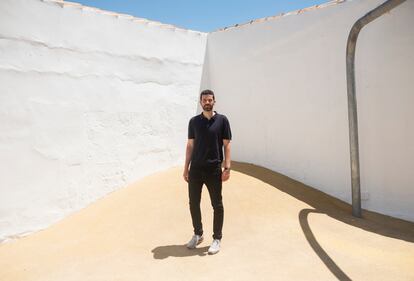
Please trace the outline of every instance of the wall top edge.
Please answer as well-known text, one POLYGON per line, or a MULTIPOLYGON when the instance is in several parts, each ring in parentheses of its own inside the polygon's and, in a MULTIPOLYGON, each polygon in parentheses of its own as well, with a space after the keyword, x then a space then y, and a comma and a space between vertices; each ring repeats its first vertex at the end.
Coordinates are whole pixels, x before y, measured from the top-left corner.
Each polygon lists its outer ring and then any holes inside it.
POLYGON ((207 33, 199 31, 192 30, 178 27, 170 24, 166 24, 156 21, 150 20, 145 18, 141 18, 130 15, 104 10, 97 8, 93 7, 85 6, 79 3, 71 2, 63 0, 40 0, 41 2, 56 4, 63 8, 72 8, 79 9, 85 11, 95 12, 95 13, 104 15, 108 16, 112 16, 120 19, 133 21, 134 22, 155 26, 171 30, 181 31, 198 35, 206 35, 207 33))
POLYGON ((250 21, 239 24, 237 24, 219 29, 211 32, 209 33, 220 32, 232 29, 251 24, 262 22, 279 19, 283 17, 294 15, 298 15, 307 12, 316 10, 338 4, 351 1, 352 0, 333 0, 322 4, 316 5, 301 9, 272 16, 251 20, 250 21))

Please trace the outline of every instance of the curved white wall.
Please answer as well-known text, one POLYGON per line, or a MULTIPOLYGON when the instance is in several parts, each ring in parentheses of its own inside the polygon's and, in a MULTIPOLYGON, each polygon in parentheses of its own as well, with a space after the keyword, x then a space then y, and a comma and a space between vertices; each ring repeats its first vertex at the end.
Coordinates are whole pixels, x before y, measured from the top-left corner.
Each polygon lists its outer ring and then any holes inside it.
POLYGON ((188 119, 195 114, 205 50, 206 34, 177 28, 159 23, 61 2, 33 0, 1 0, 0 6, 0 241, 24 233, 40 229, 83 207, 94 200, 143 176, 173 165, 182 164, 188 119))
MULTIPOLYGON (((233 159, 258 164, 282 173, 351 203, 345 55, 347 38, 352 24, 370 10, 384 2, 377 0, 355 0, 331 5, 299 13, 294 13, 273 19, 248 24, 209 34, 208 38, 204 73, 202 81, 203 88, 212 88, 217 94, 217 108, 229 117, 233 132, 233 159)), ((412 78, 414 66, 414 16, 414 1, 407 1, 394 10, 373 22, 362 30, 358 41, 356 60, 357 93, 359 120, 362 202, 363 208, 409 220, 414 221, 414 178, 412 173, 414 154, 414 129, 412 125, 414 98, 412 78)))
MULTIPOLYGON (((345 48, 347 36, 354 21, 382 2, 378 0, 355 0, 253 23, 209 34, 206 50, 206 34, 177 28, 172 26, 58 1, 25 0, 1 0, 0 8, 0 241, 45 227, 108 193, 152 172, 183 163, 184 145, 188 119, 196 113, 199 89, 212 88, 217 94, 217 110, 227 115, 231 121, 233 134, 233 159, 258 164, 280 172, 350 203, 350 181, 345 67, 345 48)), ((356 58, 363 208, 414 221, 414 182, 411 169, 414 156, 413 103, 411 76, 414 64, 413 0, 407 2, 364 28, 359 37, 356 58)))

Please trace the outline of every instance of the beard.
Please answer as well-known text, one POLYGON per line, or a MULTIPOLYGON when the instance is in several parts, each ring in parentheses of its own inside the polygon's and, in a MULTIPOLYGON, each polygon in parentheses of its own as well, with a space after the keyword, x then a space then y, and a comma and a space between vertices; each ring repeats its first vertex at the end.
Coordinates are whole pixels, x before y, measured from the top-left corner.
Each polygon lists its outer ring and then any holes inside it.
POLYGON ((212 105, 204 105, 203 108, 204 111, 212 111, 213 107, 212 105))

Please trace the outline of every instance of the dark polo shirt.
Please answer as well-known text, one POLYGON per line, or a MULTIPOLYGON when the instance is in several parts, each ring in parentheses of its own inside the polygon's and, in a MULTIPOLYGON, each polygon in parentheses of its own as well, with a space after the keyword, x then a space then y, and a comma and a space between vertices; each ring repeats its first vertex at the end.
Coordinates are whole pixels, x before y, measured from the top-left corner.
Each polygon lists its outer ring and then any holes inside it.
POLYGON ((194 139, 194 143, 191 161, 191 166, 214 166, 222 163, 223 159, 223 139, 231 140, 231 131, 229 122, 226 116, 216 112, 216 113, 209 121, 202 113, 190 119, 188 129, 188 139, 194 139))

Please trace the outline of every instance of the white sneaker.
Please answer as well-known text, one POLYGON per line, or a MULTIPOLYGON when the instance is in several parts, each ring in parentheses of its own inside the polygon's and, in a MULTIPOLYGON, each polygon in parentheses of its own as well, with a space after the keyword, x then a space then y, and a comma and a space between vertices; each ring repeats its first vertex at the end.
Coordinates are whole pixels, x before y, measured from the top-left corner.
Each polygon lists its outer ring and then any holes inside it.
POLYGON ((208 254, 215 254, 219 252, 220 250, 220 245, 221 241, 217 239, 214 239, 208 251, 208 254))
POLYGON ((187 248, 191 249, 195 249, 197 245, 199 245, 202 241, 203 243, 204 238, 203 236, 195 235, 194 234, 192 238, 187 244, 187 248))

